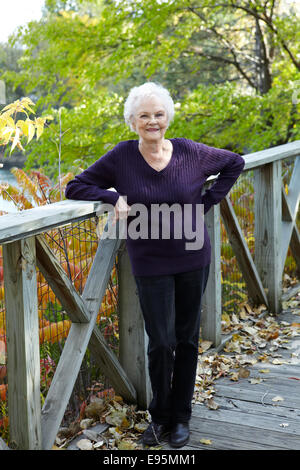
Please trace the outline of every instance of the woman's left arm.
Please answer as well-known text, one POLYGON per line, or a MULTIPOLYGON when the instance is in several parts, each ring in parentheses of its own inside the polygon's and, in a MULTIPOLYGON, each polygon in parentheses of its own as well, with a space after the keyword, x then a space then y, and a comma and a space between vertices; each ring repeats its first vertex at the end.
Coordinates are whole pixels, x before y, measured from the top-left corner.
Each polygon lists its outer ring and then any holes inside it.
POLYGON ((204 214, 209 210, 212 205, 217 204, 226 196, 242 172, 245 165, 245 160, 239 154, 223 149, 219 149, 211 147, 208 147, 209 151, 208 165, 210 174, 214 175, 218 174, 218 176, 210 188, 206 190, 201 200, 204 205, 204 214))

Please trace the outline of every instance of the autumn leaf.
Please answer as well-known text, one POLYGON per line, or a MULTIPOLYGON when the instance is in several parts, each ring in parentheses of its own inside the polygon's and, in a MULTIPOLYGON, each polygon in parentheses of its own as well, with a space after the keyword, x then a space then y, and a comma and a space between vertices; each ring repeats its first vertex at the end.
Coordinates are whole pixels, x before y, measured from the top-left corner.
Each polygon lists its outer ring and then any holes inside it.
POLYGON ((214 398, 210 398, 206 403, 209 409, 216 410, 219 408, 219 405, 216 403, 215 402, 213 399, 214 398))
POLYGON ((276 396, 271 400, 275 402, 281 401, 284 401, 284 398, 280 396, 276 396))
POLYGON ((205 445, 211 445, 212 443, 213 442, 209 439, 202 438, 201 440, 200 438, 200 443, 204 444, 205 445))
POLYGON ((245 378, 249 377, 250 373, 249 369, 243 367, 242 366, 239 370, 238 374, 240 378, 245 378))
POLYGON ((117 446, 119 450, 134 450, 136 447, 136 443, 130 440, 121 440, 118 444, 117 446))
POLYGON ((252 384, 258 384, 264 381, 262 380, 264 379, 258 378, 252 378, 248 381, 252 384))

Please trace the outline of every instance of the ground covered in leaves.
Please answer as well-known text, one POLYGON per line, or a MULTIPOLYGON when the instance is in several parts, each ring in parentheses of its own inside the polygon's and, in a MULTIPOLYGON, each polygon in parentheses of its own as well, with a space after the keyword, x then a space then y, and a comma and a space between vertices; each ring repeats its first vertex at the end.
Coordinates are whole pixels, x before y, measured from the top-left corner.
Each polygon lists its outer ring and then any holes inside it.
MULTIPOLYGON (((264 367, 265 363, 281 364, 285 362, 280 352, 282 348, 289 349, 289 342, 296 336, 300 336, 300 324, 298 318, 300 314, 300 293, 290 300, 283 303, 283 309, 292 312, 295 317, 295 322, 288 323, 269 313, 263 305, 257 308, 253 308, 246 302, 241 304, 239 313, 230 315, 223 313, 222 318, 222 333, 229 336, 221 352, 213 350, 209 341, 201 341, 199 349, 199 357, 194 398, 193 402, 202 404, 213 410, 219 409, 214 400, 215 384, 219 378, 226 376, 233 381, 249 377, 251 366, 258 363, 262 365, 261 371, 269 372, 264 367)), ((142 434, 150 422, 150 414, 146 411, 138 410, 136 406, 126 404, 120 396, 116 396, 113 391, 110 395, 103 397, 96 393, 92 394, 88 403, 83 404, 79 418, 73 422, 69 427, 61 428, 57 436, 53 449, 86 450, 140 450, 144 448, 140 441, 142 434)), ((298 353, 294 351, 291 360, 299 364, 298 353)), ((249 378, 250 384, 263 379, 249 378)))

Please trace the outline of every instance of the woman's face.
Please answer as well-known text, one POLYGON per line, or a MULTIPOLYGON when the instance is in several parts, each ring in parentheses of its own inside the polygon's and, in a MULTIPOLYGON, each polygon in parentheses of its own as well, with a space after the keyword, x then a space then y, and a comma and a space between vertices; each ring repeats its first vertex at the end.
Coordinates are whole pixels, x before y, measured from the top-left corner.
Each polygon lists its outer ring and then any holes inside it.
POLYGON ((132 126, 134 130, 139 134, 140 139, 147 141, 152 142, 158 141, 163 139, 168 126, 168 118, 167 113, 164 107, 161 102, 158 98, 153 96, 142 100, 137 107, 134 116, 132 120, 132 126))

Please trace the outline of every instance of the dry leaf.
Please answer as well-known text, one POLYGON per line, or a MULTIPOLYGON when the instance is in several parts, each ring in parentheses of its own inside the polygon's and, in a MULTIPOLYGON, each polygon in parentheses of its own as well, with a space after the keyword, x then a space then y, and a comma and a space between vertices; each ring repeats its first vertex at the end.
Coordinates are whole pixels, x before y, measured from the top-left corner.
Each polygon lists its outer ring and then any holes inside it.
POLYGON ((249 326, 244 326, 243 329, 245 331, 249 334, 252 335, 256 335, 258 331, 257 328, 256 328, 249 326))
POLYGON ((118 449, 121 450, 134 450, 136 448, 136 444, 132 441, 129 441, 123 440, 118 443, 118 449))
POLYGON ((232 373, 230 379, 230 380, 234 381, 238 381, 239 379, 239 374, 237 371, 236 373, 232 373))
POLYGON ((212 398, 208 400, 207 401, 206 403, 209 409, 216 410, 220 407, 219 406, 218 404, 214 402, 213 398, 212 398))
POLYGON ((77 442, 76 446, 81 450, 91 450, 93 449, 93 445, 91 441, 88 439, 81 439, 81 440, 77 442))
POLYGON ((93 443, 93 448, 95 449, 99 448, 103 446, 104 442, 102 439, 101 441, 99 441, 94 444, 93 443))
POLYGON ((253 378, 248 381, 252 384, 258 384, 264 381, 262 380, 264 379, 258 378, 253 378))
POLYGON ((139 432, 141 433, 145 431, 147 428, 149 424, 145 422, 146 423, 142 422, 144 423, 139 423, 135 424, 134 429, 139 432))
POLYGON ((284 398, 280 396, 276 396, 271 400, 275 402, 281 401, 284 401, 284 398))
POLYGON ((80 421, 80 427, 81 429, 85 429, 89 428, 92 424, 94 420, 90 418, 85 418, 80 421))
POLYGON ((239 370, 238 374, 240 378, 245 378, 249 377, 250 373, 249 369, 243 367, 242 366, 239 370))
POLYGON ((200 438, 200 443, 204 444, 205 445, 211 445, 212 443, 210 439, 208 439, 202 438, 201 440, 200 438))
POLYGON ((200 343, 200 346, 201 352, 205 352, 206 351, 210 348, 213 343, 214 342, 205 340, 200 343))
POLYGON ((288 362, 282 359, 275 359, 271 362, 276 365, 288 364, 288 362))

